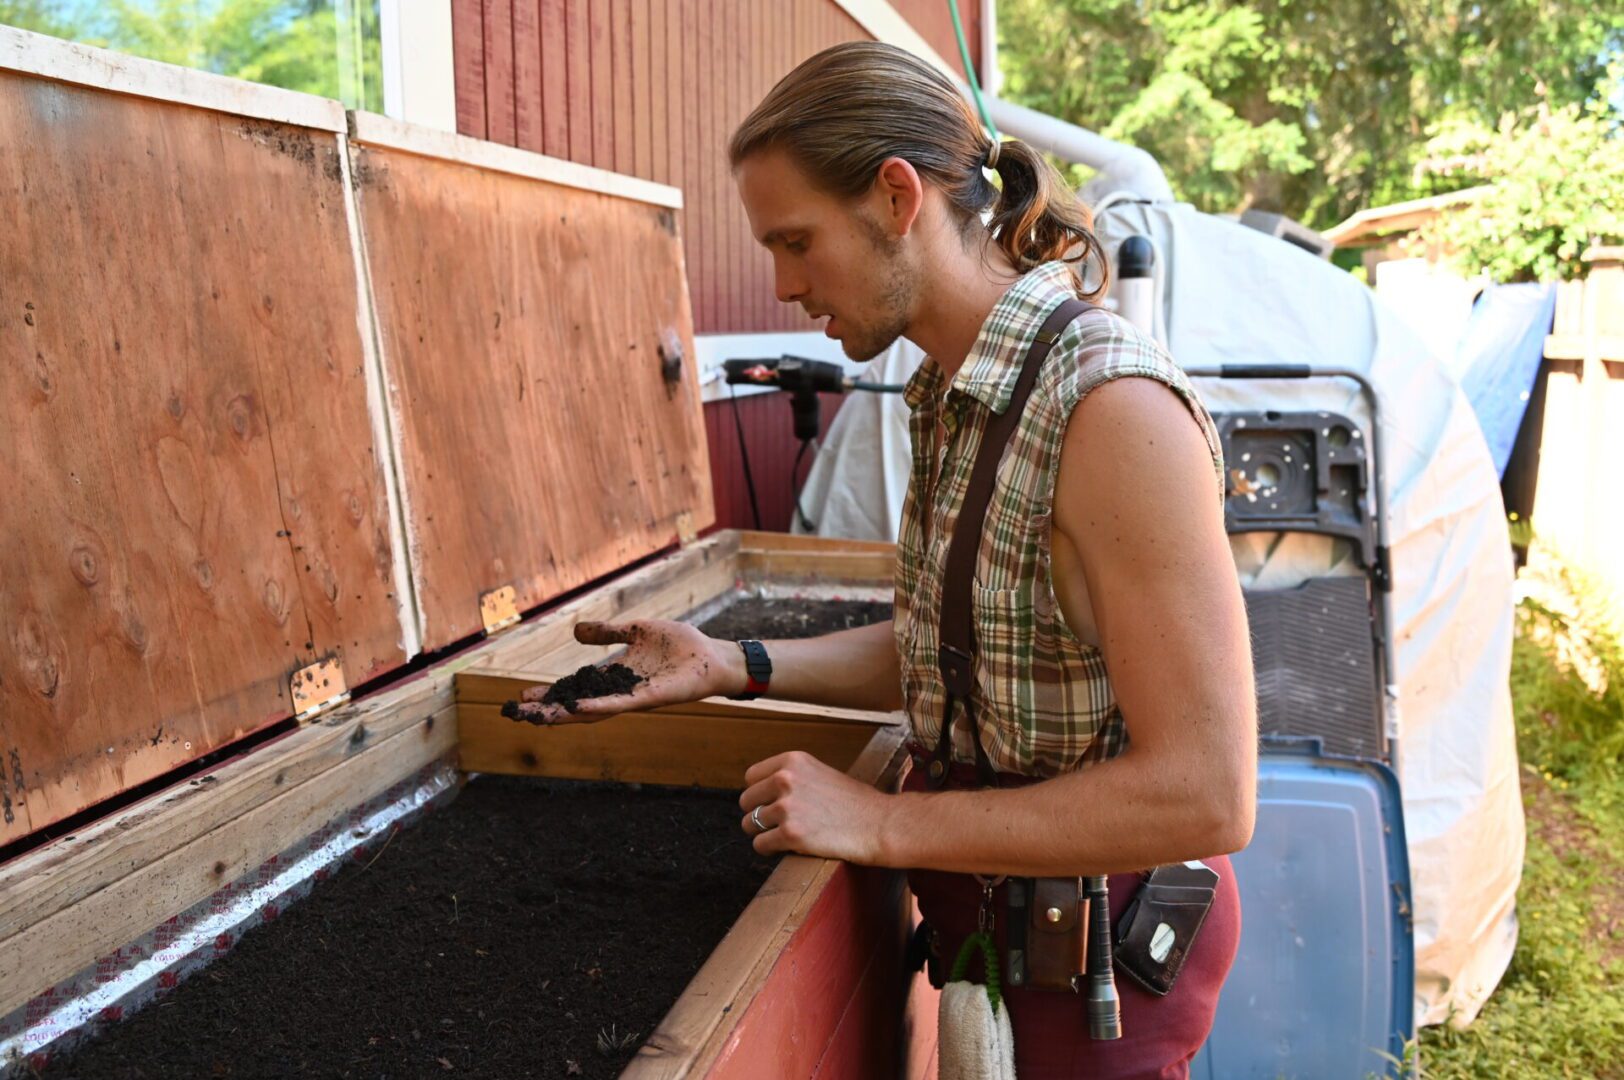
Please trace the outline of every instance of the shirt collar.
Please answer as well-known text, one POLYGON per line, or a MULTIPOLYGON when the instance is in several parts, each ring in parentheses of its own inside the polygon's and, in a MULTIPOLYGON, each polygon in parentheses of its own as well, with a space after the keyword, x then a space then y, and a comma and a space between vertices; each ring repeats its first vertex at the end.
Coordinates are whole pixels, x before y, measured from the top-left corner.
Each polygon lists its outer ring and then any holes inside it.
MULTIPOLYGON (((1049 313, 1068 297, 1075 296, 1069 265, 1056 260, 1039 266, 1014 282, 986 318, 969 353, 948 387, 977 400, 998 415, 1006 410, 1031 343, 1049 313)), ((944 374, 934 358, 927 357, 907 383, 904 396, 911 410, 939 393, 944 374)))

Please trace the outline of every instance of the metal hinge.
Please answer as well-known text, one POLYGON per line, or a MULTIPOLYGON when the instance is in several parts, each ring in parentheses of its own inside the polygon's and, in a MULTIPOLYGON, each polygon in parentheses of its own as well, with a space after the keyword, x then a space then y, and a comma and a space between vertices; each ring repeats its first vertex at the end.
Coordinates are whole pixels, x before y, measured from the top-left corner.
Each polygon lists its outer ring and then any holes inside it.
POLYGON ((480 595, 480 609, 485 636, 490 636, 519 622, 521 617, 516 604, 516 592, 514 586, 508 585, 480 595))
POLYGON ((677 514, 675 520, 675 527, 680 545, 685 546, 692 543, 697 537, 697 531, 694 526, 692 513, 688 511, 682 511, 677 514))
POLYGON ((339 657, 331 656, 294 672, 290 679, 290 688, 295 711, 295 720, 302 723, 348 702, 350 695, 339 657))

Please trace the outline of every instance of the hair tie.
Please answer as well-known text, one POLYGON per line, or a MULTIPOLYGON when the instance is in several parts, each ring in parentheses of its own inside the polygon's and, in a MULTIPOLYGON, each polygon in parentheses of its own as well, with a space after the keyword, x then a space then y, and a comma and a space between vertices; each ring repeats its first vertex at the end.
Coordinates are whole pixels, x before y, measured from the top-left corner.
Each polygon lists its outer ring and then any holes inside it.
POLYGON ((997 164, 999 160, 1001 149, 1001 141, 994 137, 991 141, 989 150, 986 157, 985 166, 988 170, 996 171, 997 164))

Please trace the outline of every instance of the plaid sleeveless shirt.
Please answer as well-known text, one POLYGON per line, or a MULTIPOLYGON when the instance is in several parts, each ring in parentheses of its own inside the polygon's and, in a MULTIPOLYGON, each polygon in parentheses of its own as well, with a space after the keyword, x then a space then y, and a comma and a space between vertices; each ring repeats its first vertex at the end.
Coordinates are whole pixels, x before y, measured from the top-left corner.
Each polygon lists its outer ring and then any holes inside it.
MULTIPOLYGON (((1215 426, 1181 370, 1154 341, 1117 316, 1096 309, 1079 317, 1064 332, 1045 361, 1022 419, 1001 459, 981 538, 971 592, 976 649, 974 704, 983 746, 998 771, 1046 777, 1079 769, 1122 752, 1128 738, 1100 650, 1078 638, 1063 620, 1052 582, 1050 536, 1054 492, 1065 428, 1072 411, 1092 389, 1120 377, 1144 377, 1165 383, 1184 401, 1210 446, 1219 500, 1224 492, 1221 449, 1215 426)), ((942 370, 928 357, 906 386, 914 464, 899 531, 894 618, 905 705, 916 739, 930 747, 939 739, 945 692, 938 673, 936 652, 944 566, 955 523, 987 421, 1006 409, 1024 358, 1045 318, 1072 292, 1066 265, 1054 261, 1030 271, 1012 286, 989 315, 962 367, 945 388, 942 370)), ((954 761, 975 761, 967 723, 959 720, 954 727, 954 761)))

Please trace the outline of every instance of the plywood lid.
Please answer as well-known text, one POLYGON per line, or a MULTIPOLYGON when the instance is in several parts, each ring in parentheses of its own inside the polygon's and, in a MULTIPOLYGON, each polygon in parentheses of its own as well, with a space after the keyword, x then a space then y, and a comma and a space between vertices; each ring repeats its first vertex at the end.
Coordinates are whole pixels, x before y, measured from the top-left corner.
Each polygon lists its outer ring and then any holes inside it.
POLYGON ((679 222, 680 192, 671 188, 476 140, 360 114, 353 117, 352 166, 389 401, 415 590, 425 647, 433 650, 482 631, 481 597, 509 587, 518 610, 529 609, 683 540, 714 523, 714 512, 679 222))

